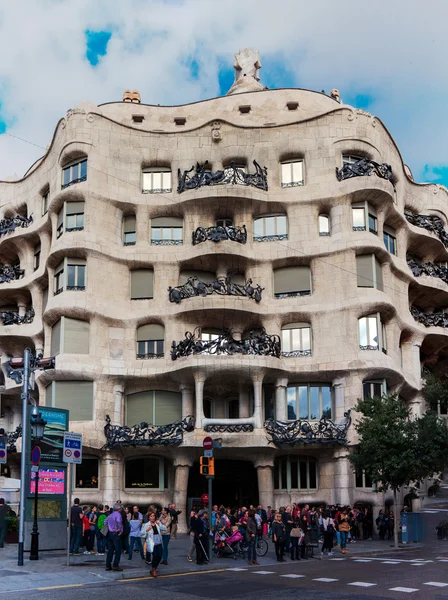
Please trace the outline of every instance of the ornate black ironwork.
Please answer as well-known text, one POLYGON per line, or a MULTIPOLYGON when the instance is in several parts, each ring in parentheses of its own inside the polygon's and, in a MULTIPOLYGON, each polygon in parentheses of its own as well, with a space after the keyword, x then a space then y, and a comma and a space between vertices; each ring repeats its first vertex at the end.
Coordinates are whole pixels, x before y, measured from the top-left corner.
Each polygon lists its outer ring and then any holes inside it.
POLYGON ((253 240, 257 242, 265 242, 276 241, 287 240, 289 235, 285 234, 280 234, 278 235, 258 236, 254 236, 253 240))
POLYGON ((275 299, 282 299, 286 298, 295 297, 307 296, 311 295, 311 291, 309 290, 302 290, 304 291, 290 292, 289 292, 274 294, 275 299))
POLYGON ((85 291, 85 286, 71 286, 67 285, 66 288, 67 291, 85 291))
POLYGON ((24 276, 25 270, 18 267, 14 266, 5 265, 5 266, 0 267, 0 283, 8 283, 14 280, 18 280, 24 276))
POLYGON ((310 444, 331 445, 348 446, 347 432, 351 422, 350 409, 344 414, 345 420, 342 424, 336 424, 333 420, 323 417, 318 421, 315 422, 301 419, 293 421, 281 421, 269 420, 265 421, 264 426, 267 433, 271 438, 268 442, 277 445, 286 445, 293 446, 301 444, 310 444))
POLYGON ((9 325, 18 324, 18 325, 23 324, 29 324, 33 322, 35 314, 34 308, 30 308, 24 315, 20 315, 18 312, 10 311, 0 312, 0 319, 2 319, 5 326, 9 325))
POLYGON ((408 253, 406 257, 408 265, 412 272, 415 277, 418 277, 422 275, 426 275, 439 278, 446 283, 448 283, 448 267, 440 265, 430 262, 424 262, 418 258, 413 255, 408 253))
POLYGON ((18 215, 14 217, 7 217, 1 220, 0 221, 0 236, 5 235, 14 231, 17 227, 23 228, 27 228, 33 221, 33 216, 27 217, 18 215))
POLYGON ((341 169, 336 168, 336 176, 339 181, 360 176, 370 176, 374 174, 389 181, 393 184, 393 180, 392 169, 390 165, 386 163, 378 163, 372 160, 365 158, 363 158, 353 163, 345 163, 341 169))
POLYGON ((161 353, 153 353, 141 354, 137 353, 136 356, 137 359, 155 359, 164 358, 164 354, 163 352, 161 353))
POLYGON ((221 334, 212 340, 202 340, 199 335, 200 328, 196 328, 194 333, 188 332, 185 333, 185 338, 178 343, 172 342, 171 356, 172 360, 191 355, 203 354, 220 355, 224 354, 231 355, 236 354, 269 356, 280 357, 280 339, 278 335, 268 335, 264 329, 252 330, 249 333, 247 338, 243 340, 235 340, 229 329, 223 329, 221 334))
POLYGON ((178 240, 172 240, 174 239, 168 240, 156 240, 152 239, 151 241, 151 245, 164 245, 162 246, 169 245, 180 245, 184 244, 182 239, 178 240))
POLYGON ((7 434, 7 451, 10 453, 16 453, 17 451, 16 443, 18 439, 22 437, 22 426, 21 424, 16 427, 15 432, 11 432, 7 434))
POLYGON ((209 424, 204 427, 204 431, 210 433, 234 433, 249 432, 253 432, 254 428, 252 424, 209 424))
POLYGON ((233 283, 231 274, 225 277, 220 277, 209 283, 205 283, 201 281, 196 277, 190 277, 185 284, 174 288, 170 287, 168 289, 170 302, 179 304, 184 299, 199 296, 206 296, 214 294, 223 295, 230 295, 250 298, 256 301, 257 303, 261 301, 263 288, 258 285, 253 287, 252 283, 252 279, 248 279, 245 284, 233 283))
POLYGON ((133 426, 133 427, 113 425, 112 426, 110 416, 106 414, 106 424, 104 427, 104 434, 106 438, 106 443, 102 449, 109 449, 119 447, 133 447, 144 446, 167 445, 180 445, 183 441, 183 433, 194 431, 195 419, 192 415, 183 419, 167 425, 159 426, 155 426, 145 422, 133 426))
MULTIPOLYGON (((45 359, 45 365, 38 365, 39 361, 42 361, 43 357, 42 352, 35 357, 32 353, 30 356, 29 368, 31 372, 38 370, 43 370, 54 369, 55 365, 55 357, 50 357, 45 359)), ((16 384, 21 384, 23 380, 23 373, 24 369, 23 366, 15 368, 12 366, 10 360, 7 364, 7 374, 9 378, 14 380, 16 384)))
POLYGON ((448 314, 443 312, 439 309, 435 309, 435 312, 431 313, 426 313, 420 309, 414 306, 410 307, 410 311, 415 320, 423 324, 427 327, 433 326, 440 327, 448 328, 448 314), (436 312, 438 310, 441 312, 436 312))
POLYGON ((445 229, 442 219, 436 215, 424 215, 416 213, 408 209, 404 211, 405 217, 408 222, 415 226, 423 228, 437 235, 437 236, 446 248, 448 246, 448 233, 445 229))
POLYGON ((233 184, 252 186, 265 191, 268 191, 267 174, 267 167, 261 167, 254 159, 255 173, 247 173, 233 162, 223 170, 213 172, 208 169, 208 161, 201 165, 197 162, 196 171, 194 166, 188 170, 182 171, 178 168, 178 194, 190 189, 196 189, 200 187, 233 184), (195 170, 195 174, 189 174, 195 170))
POLYGON ((228 240, 237 242, 243 244, 245 244, 247 240, 247 232, 246 227, 244 224, 242 227, 232 226, 214 226, 206 228, 202 227, 198 227, 192 234, 192 240, 193 246, 208 240, 215 242, 215 243, 228 240))
POLYGON ((62 189, 65 189, 70 186, 81 182, 85 182, 87 179, 87 175, 86 175, 79 178, 74 179, 65 184, 62 185, 62 189))
POLYGON ((282 357, 300 357, 311 356, 312 354, 311 348, 306 350, 298 350, 286 352, 281 352, 282 357))
POLYGON ((359 346, 360 350, 378 350, 378 346, 368 345, 361 345, 359 346))

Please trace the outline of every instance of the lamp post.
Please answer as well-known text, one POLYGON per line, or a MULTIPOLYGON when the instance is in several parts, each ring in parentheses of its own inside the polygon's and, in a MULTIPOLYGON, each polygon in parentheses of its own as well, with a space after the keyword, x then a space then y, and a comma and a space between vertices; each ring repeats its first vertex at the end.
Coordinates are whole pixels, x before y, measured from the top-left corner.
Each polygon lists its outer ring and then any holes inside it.
MULTIPOLYGON (((35 472, 35 483, 34 506, 34 513, 33 526, 31 536, 30 560, 39 560, 39 543, 38 520, 38 498, 39 476, 39 467, 37 464, 35 472)), ((45 426, 48 423, 43 419, 38 407, 34 405, 31 412, 31 417, 32 439, 39 441, 43 439, 45 426)), ((39 460, 40 458, 40 448, 39 450, 39 460)))

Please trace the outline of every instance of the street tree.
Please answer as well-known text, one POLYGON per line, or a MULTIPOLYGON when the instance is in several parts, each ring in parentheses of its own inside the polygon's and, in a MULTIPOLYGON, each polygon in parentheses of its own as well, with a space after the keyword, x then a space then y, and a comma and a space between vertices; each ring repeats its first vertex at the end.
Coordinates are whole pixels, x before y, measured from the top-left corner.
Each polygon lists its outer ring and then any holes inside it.
POLYGON ((397 499, 399 490, 403 487, 420 482, 445 468, 448 463, 448 428, 435 412, 430 410, 420 417, 411 416, 410 410, 397 395, 360 399, 354 410, 361 416, 354 426, 359 438, 359 443, 349 457, 355 470, 364 470, 376 483, 378 492, 392 490, 394 499, 394 546, 398 547, 399 512, 397 499))

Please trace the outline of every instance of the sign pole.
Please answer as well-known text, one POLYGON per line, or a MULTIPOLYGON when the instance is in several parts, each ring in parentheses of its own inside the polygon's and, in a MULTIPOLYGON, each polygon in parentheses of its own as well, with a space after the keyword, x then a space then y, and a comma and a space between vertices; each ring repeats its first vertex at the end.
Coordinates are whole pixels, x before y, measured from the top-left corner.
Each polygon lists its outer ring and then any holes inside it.
POLYGON ((67 566, 70 566, 70 549, 71 527, 71 514, 72 496, 73 476, 73 472, 74 466, 72 462, 67 470, 67 486, 68 491, 67 512, 67 566))
POLYGON ((77 433, 69 432, 64 432, 63 451, 63 460, 67 465, 67 532, 67 566, 70 566, 70 547, 71 525, 72 488, 75 480, 74 464, 82 464, 82 435, 77 433))
POLYGON ((211 564, 212 558, 213 543, 212 526, 212 483, 213 477, 208 475, 208 507, 209 519, 210 531, 208 543, 209 561, 211 564))
POLYGON ((20 483, 19 527, 18 556, 18 566, 23 566, 24 562, 24 534, 25 522, 27 474, 27 469, 28 433, 28 393, 30 366, 30 349, 25 347, 24 354, 21 396, 22 406, 22 439, 21 460, 20 483))

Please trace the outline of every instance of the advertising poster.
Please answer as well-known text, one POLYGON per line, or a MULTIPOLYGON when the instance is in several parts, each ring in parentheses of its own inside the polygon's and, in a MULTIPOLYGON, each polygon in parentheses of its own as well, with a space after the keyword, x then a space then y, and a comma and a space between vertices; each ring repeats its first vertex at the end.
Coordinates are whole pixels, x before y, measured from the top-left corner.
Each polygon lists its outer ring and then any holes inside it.
MULTIPOLYGON (((41 463, 63 463, 63 454, 64 432, 68 430, 68 411, 53 408, 39 407, 42 417, 47 423, 44 432, 44 438, 38 444, 41 449, 41 463)), ((36 443, 32 442, 33 448, 36 443)))
MULTIPOLYGON (((38 493, 40 494, 63 495, 65 492, 64 482, 65 482, 65 470, 43 468, 39 470, 38 493)), ((35 484, 36 472, 31 472, 30 491, 31 495, 35 493, 35 484)))

